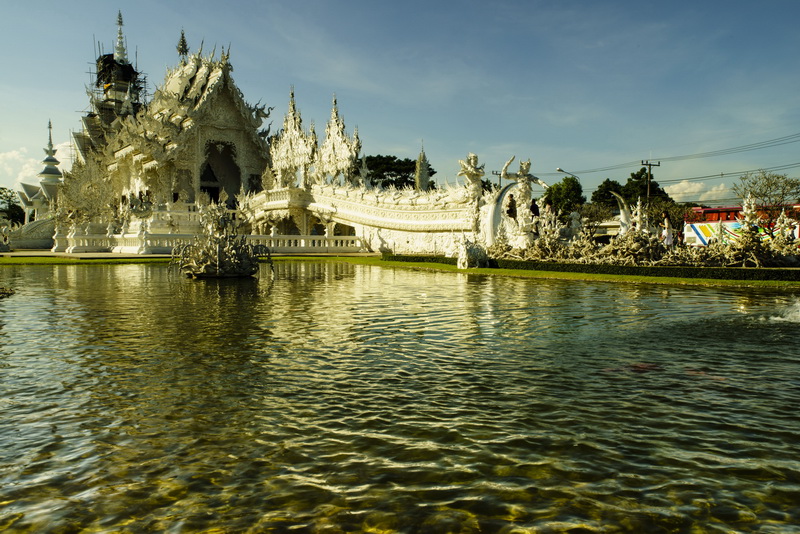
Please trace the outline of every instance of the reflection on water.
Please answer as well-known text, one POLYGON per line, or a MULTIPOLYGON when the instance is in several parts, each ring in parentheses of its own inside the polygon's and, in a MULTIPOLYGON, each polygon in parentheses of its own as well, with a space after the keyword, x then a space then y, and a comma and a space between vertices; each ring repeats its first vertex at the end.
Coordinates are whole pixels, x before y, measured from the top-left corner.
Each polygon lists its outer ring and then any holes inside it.
POLYGON ((8 267, 0 268, 0 283, 18 292, 0 305, 0 529, 23 532, 190 532, 215 529, 223 532, 792 532, 800 519, 800 417, 800 359, 795 348, 800 305, 794 296, 771 292, 535 280, 387 269, 344 264, 278 262, 274 279, 194 281, 171 276, 164 265, 8 267))

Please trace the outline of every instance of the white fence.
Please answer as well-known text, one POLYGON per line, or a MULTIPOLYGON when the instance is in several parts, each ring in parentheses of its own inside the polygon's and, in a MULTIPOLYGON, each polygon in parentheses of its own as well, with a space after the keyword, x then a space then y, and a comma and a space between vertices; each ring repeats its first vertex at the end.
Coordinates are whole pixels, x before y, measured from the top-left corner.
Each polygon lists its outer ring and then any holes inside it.
POLYGON ((247 240, 253 245, 264 245, 274 253, 352 253, 366 251, 361 238, 353 236, 337 236, 329 237, 314 235, 303 236, 295 235, 274 236, 258 235, 250 235, 247 240))
MULTIPOLYGON (((134 254, 169 254, 177 244, 192 242, 196 237, 192 234, 161 234, 144 232, 139 234, 118 234, 114 235, 92 234, 79 234, 71 233, 64 237, 58 236, 53 252, 110 252, 134 254)), ((328 237, 316 235, 248 235, 247 240, 254 245, 264 245, 273 253, 311 254, 316 253, 346 253, 365 252, 366 248, 361 238, 353 236, 338 236, 328 237)))

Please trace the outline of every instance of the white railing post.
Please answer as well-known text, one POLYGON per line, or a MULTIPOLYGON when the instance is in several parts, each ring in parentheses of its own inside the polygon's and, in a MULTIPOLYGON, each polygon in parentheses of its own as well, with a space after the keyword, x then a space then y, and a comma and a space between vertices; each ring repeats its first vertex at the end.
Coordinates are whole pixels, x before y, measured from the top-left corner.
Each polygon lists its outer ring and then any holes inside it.
POLYGON ((281 253, 310 253, 317 252, 336 253, 359 252, 363 250, 363 246, 359 237, 349 236, 328 237, 315 235, 301 236, 294 235, 290 236, 274 235, 249 235, 248 240, 253 244, 262 244, 268 247, 272 252, 281 253))

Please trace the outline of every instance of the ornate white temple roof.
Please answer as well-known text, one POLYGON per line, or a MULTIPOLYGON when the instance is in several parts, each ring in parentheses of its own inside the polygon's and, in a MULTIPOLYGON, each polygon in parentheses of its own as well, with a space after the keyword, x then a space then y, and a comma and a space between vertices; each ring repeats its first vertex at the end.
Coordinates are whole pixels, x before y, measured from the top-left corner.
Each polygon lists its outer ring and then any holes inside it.
POLYGON ((354 165, 361 149, 361 142, 356 128, 352 139, 347 137, 343 120, 339 113, 337 101, 334 94, 332 105, 331 116, 326 128, 326 137, 319 153, 320 167, 318 171, 336 178, 340 173, 346 176, 354 170, 354 165))
POLYGON ((278 177, 280 186, 294 186, 295 174, 299 169, 306 169, 313 163, 317 148, 317 139, 313 123, 312 123, 307 133, 303 128, 301 115, 296 105, 293 86, 290 93, 289 108, 284 118, 282 132, 272 140, 271 151, 274 170, 278 177))
POLYGON ((229 62, 229 56, 223 51, 219 59, 214 59, 214 52, 209 56, 202 56, 202 50, 191 55, 177 67, 168 72, 164 82, 156 91, 151 102, 138 115, 127 117, 121 122, 122 130, 116 138, 128 141, 139 151, 160 158, 182 147, 182 138, 197 125, 220 93, 226 90, 230 92, 234 107, 240 112, 244 124, 250 126, 251 140, 267 152, 267 144, 257 132, 266 114, 263 106, 251 106, 245 102, 241 92, 236 86, 230 74, 232 68, 229 62))

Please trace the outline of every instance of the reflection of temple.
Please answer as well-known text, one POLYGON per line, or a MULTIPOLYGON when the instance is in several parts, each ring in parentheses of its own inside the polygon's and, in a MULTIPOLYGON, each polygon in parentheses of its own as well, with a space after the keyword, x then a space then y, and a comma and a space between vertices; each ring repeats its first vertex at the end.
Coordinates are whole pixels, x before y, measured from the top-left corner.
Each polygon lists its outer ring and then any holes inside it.
POLYGON ((475 241, 480 234, 489 245, 501 219, 504 192, 484 195, 478 182, 430 190, 425 153, 419 155, 415 188, 401 190, 376 188, 369 183, 369 170, 360 164, 361 143, 357 132, 348 137, 335 97, 322 144, 313 128, 305 130, 292 90, 281 130, 273 135, 261 126, 274 108, 248 104, 232 78, 229 51, 190 54, 182 33, 178 49, 181 60, 147 102, 145 78, 128 59, 120 14, 114 52, 97 57, 94 88, 90 92, 90 110, 82 119, 82 130, 73 135, 77 159, 58 187, 57 209, 52 209, 53 195, 48 196, 54 223, 53 250, 72 252, 107 251, 145 253, 169 253, 176 243, 199 233, 199 211, 210 202, 226 202, 246 224, 242 227, 252 234, 251 239, 279 251, 344 251, 447 252, 465 237, 475 241))

